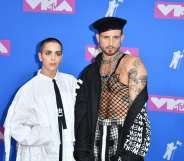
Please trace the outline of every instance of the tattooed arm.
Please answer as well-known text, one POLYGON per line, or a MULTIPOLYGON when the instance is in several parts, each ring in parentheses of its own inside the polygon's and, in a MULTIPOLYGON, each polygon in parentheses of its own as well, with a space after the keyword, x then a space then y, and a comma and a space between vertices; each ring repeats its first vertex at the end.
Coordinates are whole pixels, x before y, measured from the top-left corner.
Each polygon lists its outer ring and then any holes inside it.
POLYGON ((129 91, 130 107, 132 103, 138 95, 143 89, 145 86, 147 82, 147 72, 143 64, 139 58, 137 57, 131 57, 130 59, 130 63, 128 69, 128 81, 129 91))

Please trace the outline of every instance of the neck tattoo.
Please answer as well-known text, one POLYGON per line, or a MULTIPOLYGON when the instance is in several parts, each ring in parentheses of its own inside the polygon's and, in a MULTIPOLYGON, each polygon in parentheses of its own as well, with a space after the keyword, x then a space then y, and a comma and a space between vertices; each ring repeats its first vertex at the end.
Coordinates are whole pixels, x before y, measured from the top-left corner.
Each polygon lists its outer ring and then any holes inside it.
POLYGON ((119 59, 121 58, 122 54, 123 53, 119 52, 117 53, 116 54, 112 60, 108 60, 108 62, 106 62, 106 59, 104 63, 104 59, 102 59, 101 64, 101 65, 108 64, 111 66, 107 67, 110 69, 104 72, 104 69, 103 71, 101 70, 100 74, 102 79, 105 80, 107 80, 114 71, 118 62, 119 59))
POLYGON ((116 55, 112 58, 114 59, 105 59, 103 55, 102 57, 102 59, 101 63, 104 64, 111 64, 115 62, 119 59, 121 55, 119 51, 117 54, 116 52, 116 55))

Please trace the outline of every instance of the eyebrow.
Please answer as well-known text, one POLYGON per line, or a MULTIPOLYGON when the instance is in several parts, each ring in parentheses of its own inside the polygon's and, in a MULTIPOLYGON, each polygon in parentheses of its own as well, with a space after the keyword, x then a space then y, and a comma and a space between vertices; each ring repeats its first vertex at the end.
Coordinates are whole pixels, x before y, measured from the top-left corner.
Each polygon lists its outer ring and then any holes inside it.
MULTIPOLYGON (((46 51, 50 52, 54 52, 51 50, 42 50, 46 52, 46 51)), ((59 51, 53 51, 56 52, 62 52, 62 50, 57 50, 59 51)))
POLYGON ((111 36, 107 35, 101 35, 101 37, 118 37, 118 38, 122 36, 120 35, 115 35, 111 36))

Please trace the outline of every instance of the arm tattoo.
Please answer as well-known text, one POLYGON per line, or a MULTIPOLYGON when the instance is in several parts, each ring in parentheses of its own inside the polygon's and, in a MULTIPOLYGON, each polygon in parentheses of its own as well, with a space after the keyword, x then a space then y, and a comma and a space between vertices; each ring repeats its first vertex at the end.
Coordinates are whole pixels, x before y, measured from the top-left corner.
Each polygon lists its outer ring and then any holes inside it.
POLYGON ((141 66, 141 61, 138 59, 137 59, 133 62, 133 65, 136 69, 140 64, 141 66))
POLYGON ((139 61, 135 61, 134 64, 134 68, 131 69, 128 74, 129 80, 129 93, 130 107, 132 103, 137 96, 143 89, 145 86, 147 82, 147 76, 144 74, 145 75, 141 74, 143 75, 138 74, 137 67, 140 63, 139 61))

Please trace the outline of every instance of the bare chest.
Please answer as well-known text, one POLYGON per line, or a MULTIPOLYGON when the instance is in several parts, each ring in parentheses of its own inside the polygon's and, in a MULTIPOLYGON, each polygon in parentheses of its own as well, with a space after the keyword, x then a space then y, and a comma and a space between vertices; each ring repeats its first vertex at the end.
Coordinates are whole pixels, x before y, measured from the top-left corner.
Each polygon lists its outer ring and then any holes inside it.
POLYGON ((101 76, 109 76, 113 74, 113 73, 117 74, 120 82, 126 85, 128 85, 128 73, 126 69, 126 66, 121 63, 120 63, 116 69, 115 68, 113 65, 114 64, 102 64, 100 68, 100 72, 101 76))

